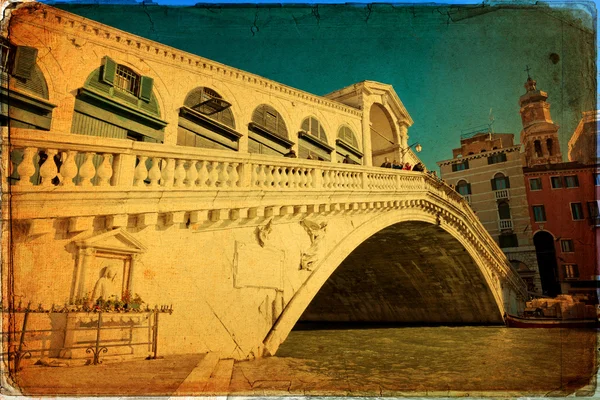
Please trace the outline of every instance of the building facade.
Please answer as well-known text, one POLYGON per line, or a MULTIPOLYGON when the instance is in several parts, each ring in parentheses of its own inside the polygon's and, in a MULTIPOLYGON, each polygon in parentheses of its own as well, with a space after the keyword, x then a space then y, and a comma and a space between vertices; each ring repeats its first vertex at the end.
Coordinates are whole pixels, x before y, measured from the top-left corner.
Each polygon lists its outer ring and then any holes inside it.
POLYGON ((552 122, 547 93, 536 88, 536 81, 529 77, 525 84, 526 92, 520 99, 523 127, 521 139, 525 147, 524 173, 532 228, 540 270, 543 292, 549 295, 583 293, 594 299, 597 283, 597 268, 598 184, 596 147, 597 143, 597 111, 585 112, 569 142, 568 162, 563 162, 558 136, 558 126, 552 122))
POLYGON ((541 290, 537 261, 532 239, 526 193, 524 185, 520 146, 514 143, 514 135, 485 132, 480 132, 460 139, 461 147, 453 149, 453 158, 438 162, 442 178, 455 187, 458 192, 466 198, 485 228, 496 241, 527 284, 530 292, 536 292, 541 290))

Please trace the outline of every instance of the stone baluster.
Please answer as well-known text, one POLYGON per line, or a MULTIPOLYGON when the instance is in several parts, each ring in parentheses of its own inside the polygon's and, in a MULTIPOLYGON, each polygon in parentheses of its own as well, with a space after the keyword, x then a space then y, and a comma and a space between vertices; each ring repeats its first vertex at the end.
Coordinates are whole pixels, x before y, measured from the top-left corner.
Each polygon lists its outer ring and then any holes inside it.
POLYGON ((211 187, 215 187, 217 183, 219 178, 218 167, 218 161, 215 161, 211 162, 211 169, 209 173, 208 180, 208 186, 211 187))
POLYGON ((113 174, 112 161, 112 155, 107 153, 102 154, 103 159, 100 165, 97 170, 97 175, 99 179, 98 186, 110 186, 111 178, 113 174))
MULTIPOLYGON (((81 179, 80 184, 82 186, 92 186, 91 179, 95 176, 96 172, 95 168, 93 164, 93 159, 96 153, 91 152, 85 154, 86 159, 79 169, 79 175, 81 179)), ((144 167, 145 170, 145 164, 144 167)))
POLYGON ((262 188, 266 187, 267 186, 266 182, 267 178, 266 172, 265 170, 266 166, 261 164, 261 165, 258 166, 259 170, 258 177, 258 186, 262 188))
POLYGON ((330 172, 329 170, 325 170, 322 174, 323 178, 322 183, 322 187, 325 188, 329 188, 330 186, 330 172))
POLYGON ((289 177, 291 170, 290 168, 282 167, 280 168, 281 172, 280 187, 283 188, 289 187, 290 180, 289 177))
MULTIPOLYGON (((139 156, 138 159, 138 164, 135 169, 134 176, 134 186, 143 186, 144 182, 148 175, 147 167, 146 164, 147 156, 139 156)), ((80 174, 81 176, 81 171, 80 174)))
POLYGON ((258 165, 250 163, 243 165, 244 171, 248 168, 250 169, 250 182, 249 187, 253 188, 254 187, 258 187, 260 186, 258 180, 258 174, 257 170, 261 167, 258 165))
POLYGON ((149 186, 155 187, 159 185, 159 181, 161 177, 161 172, 159 166, 161 159, 161 158, 156 157, 152 157, 152 165, 149 171, 148 172, 148 177, 150 180, 150 184, 149 186))
POLYGON ((74 186, 73 178, 77 177, 78 169, 75 159, 77 152, 73 150, 69 150, 63 153, 65 159, 64 159, 61 167, 60 172, 63 178, 61 182, 61 186, 74 186))
POLYGON ((266 177, 265 184, 267 188, 269 188, 273 187, 274 183, 274 175, 273 173, 274 167, 269 165, 270 166, 265 166, 266 170, 266 177))
POLYGON ((228 185, 229 177, 229 173, 228 171, 230 163, 225 161, 220 164, 218 183, 219 188, 220 187, 227 187, 228 185))
POLYGON ((239 163, 232 163, 231 166, 231 171, 229 175, 229 180, 228 185, 231 187, 239 187, 240 185, 240 176, 238 172, 238 169, 239 163))
POLYGON ((183 187, 184 185, 184 181, 186 177, 186 173, 184 165, 186 161, 182 159, 177 159, 176 161, 176 165, 174 173, 174 187, 183 187))
POLYGON ((186 186, 189 187, 194 187, 196 186, 196 182, 199 174, 196 165, 198 161, 196 160, 190 160, 188 166, 186 173, 186 186))
POLYGON ((172 158, 167 158, 163 164, 163 168, 161 170, 161 180, 160 185, 166 187, 172 187, 174 183, 175 167, 175 160, 172 158))
POLYGON ((203 160, 204 161, 200 161, 200 168, 198 172, 198 185, 201 187, 206 187, 207 185, 207 181, 209 177, 209 173, 207 163, 208 165, 207 161, 203 160))
POLYGON ((313 170, 308 168, 303 168, 304 178, 304 183, 305 181, 304 187, 309 188, 310 188, 314 187, 313 172, 313 170))
POLYGON ((41 186, 47 187, 52 185, 52 179, 57 176, 58 170, 53 156, 57 154, 57 150, 53 149, 47 149, 45 152, 47 156, 46 160, 44 162, 40 167, 39 173, 41 178, 41 186))
POLYGON ((298 188, 303 188, 307 187, 307 183, 306 168, 298 168, 297 170, 298 174, 297 185, 298 188))
POLYGON ((272 178, 273 176, 273 187, 278 188, 280 187, 281 177, 281 175, 279 171, 280 168, 278 167, 272 167, 273 171, 272 178))
POLYGON ((30 179, 36 173, 36 168, 34 164, 34 160, 35 156, 38 152, 37 148, 32 147, 28 147, 24 149, 23 158, 17 169, 20 179, 19 181, 15 182, 15 185, 22 186, 32 186, 30 179))

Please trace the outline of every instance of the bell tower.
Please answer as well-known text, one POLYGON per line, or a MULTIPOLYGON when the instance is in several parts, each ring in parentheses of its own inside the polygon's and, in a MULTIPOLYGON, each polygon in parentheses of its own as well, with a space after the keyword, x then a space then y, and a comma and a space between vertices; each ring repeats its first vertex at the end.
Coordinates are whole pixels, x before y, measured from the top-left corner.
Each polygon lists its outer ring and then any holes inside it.
POLYGON ((541 164, 552 164, 562 162, 558 133, 559 126, 553 123, 550 112, 550 104, 547 103, 548 94, 536 88, 536 81, 531 78, 529 74, 529 67, 527 67, 528 78, 524 86, 526 90, 525 94, 521 96, 519 102, 523 128, 521 132, 521 142, 525 148, 525 160, 528 167, 541 164))

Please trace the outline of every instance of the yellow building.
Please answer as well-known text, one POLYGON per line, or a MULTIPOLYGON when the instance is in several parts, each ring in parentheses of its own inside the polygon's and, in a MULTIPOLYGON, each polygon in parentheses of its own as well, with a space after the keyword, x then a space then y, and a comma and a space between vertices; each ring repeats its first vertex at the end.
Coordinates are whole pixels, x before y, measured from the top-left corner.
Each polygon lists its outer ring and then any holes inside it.
POLYGON ((537 291, 541 288, 535 250, 533 245, 521 159, 521 144, 514 144, 514 135, 484 132, 461 137, 459 148, 453 149, 453 158, 438 162, 442 179, 455 186, 457 191, 466 198, 486 229, 499 245, 527 283, 530 291, 537 291))

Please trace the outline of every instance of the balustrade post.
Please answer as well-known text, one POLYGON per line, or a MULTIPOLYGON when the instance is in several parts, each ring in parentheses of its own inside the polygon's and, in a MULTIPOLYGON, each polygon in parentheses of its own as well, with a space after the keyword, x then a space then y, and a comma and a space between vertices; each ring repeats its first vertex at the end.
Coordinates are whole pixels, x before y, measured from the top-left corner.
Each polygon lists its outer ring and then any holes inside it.
POLYGON ((172 187, 174 183, 175 167, 175 161, 172 157, 166 160, 166 161, 161 171, 161 185, 165 187, 172 187))
POLYGON ((79 176, 81 177, 80 186, 91 186, 93 185, 91 181, 94 177, 96 175, 96 171, 95 167, 93 163, 93 159, 96 154, 97 153, 91 152, 85 154, 85 160, 81 166, 79 170, 79 176))
POLYGON ((312 181, 313 183, 313 187, 317 189, 321 189, 323 186, 323 169, 319 167, 315 167, 312 172, 313 173, 313 177, 312 181))
POLYGON ((256 183, 256 166, 249 162, 240 164, 241 168, 240 174, 239 187, 253 187, 256 183))
POLYGON ((155 187, 159 185, 159 181, 161 177, 161 171, 159 167, 160 162, 162 158, 156 157, 152 157, 152 165, 148 172, 148 177, 150 180, 150 186, 151 186, 155 187))
MULTIPOLYGON (((112 186, 127 187, 132 187, 134 180, 135 166, 136 156, 132 154, 118 154, 114 156, 113 167, 112 186)), ((73 155, 73 161, 75 158, 75 152, 73 155)))
POLYGON ((110 186, 110 180, 113 174, 113 169, 110 160, 111 154, 107 153, 102 153, 103 160, 100 166, 98 167, 97 172, 99 179, 98 186, 110 186))
POLYGON ((41 183, 40 185, 45 187, 52 186, 52 179, 58 175, 58 169, 54 160, 54 155, 58 154, 56 149, 47 149, 45 153, 47 157, 43 164, 40 167, 40 171, 41 183))
POLYGON ((140 155, 138 164, 135 168, 134 175, 135 180, 134 182, 134 186, 143 186, 145 181, 148 176, 148 172, 146 164, 147 156, 141 156, 140 155))
POLYGON ((15 182, 15 185, 22 186, 32 186, 31 177, 35 174, 36 170, 34 163, 34 158, 38 151, 38 149, 33 147, 28 147, 24 149, 23 157, 22 161, 17 168, 20 179, 19 181, 15 182))
POLYGON ((364 171, 363 171, 361 172, 360 173, 361 185, 362 189, 368 189, 368 173, 364 171))

